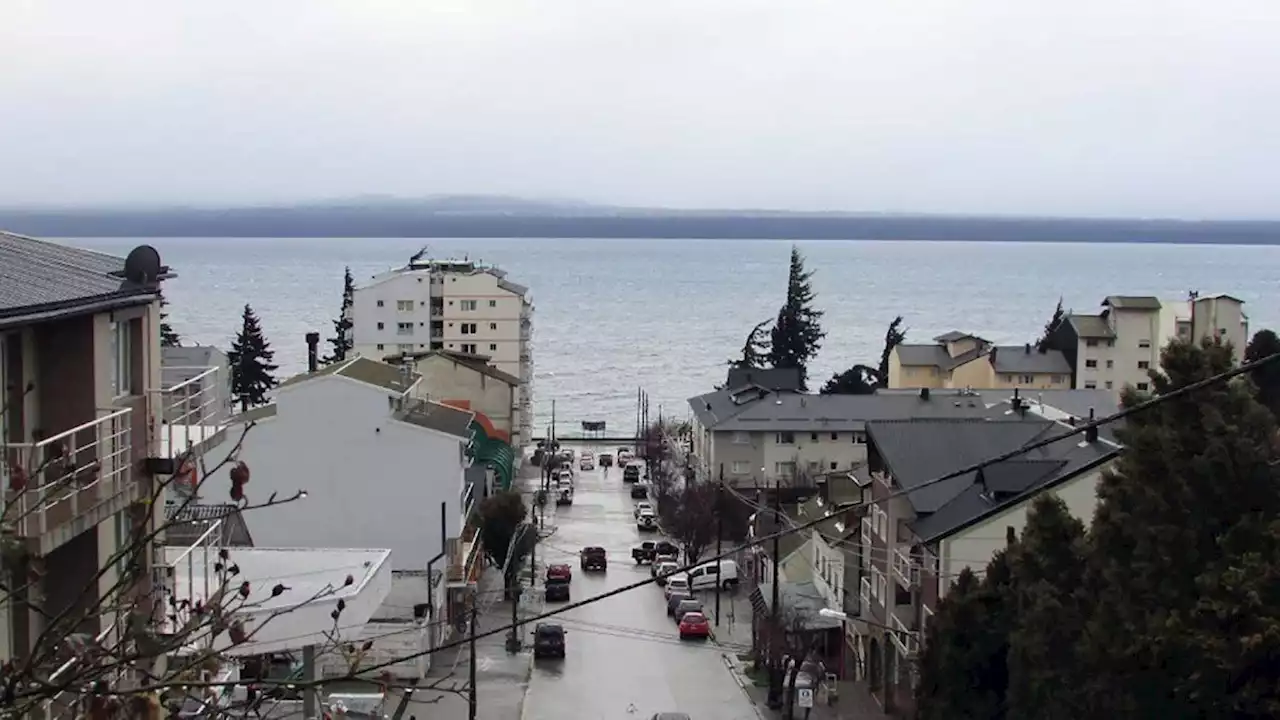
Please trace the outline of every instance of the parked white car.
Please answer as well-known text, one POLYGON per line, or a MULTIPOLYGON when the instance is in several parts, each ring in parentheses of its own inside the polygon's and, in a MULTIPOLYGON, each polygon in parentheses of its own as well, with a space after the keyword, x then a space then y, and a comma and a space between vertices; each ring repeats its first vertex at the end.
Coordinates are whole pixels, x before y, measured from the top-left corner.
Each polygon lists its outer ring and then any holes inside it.
POLYGON ((647 501, 637 502, 634 508, 633 516, 637 518, 645 511, 653 512, 654 509, 651 503, 647 501))
POLYGON ((674 592, 691 593, 688 577, 680 575, 673 575, 667 579, 664 589, 664 594, 667 598, 674 592))
POLYGON ((722 561, 705 563, 690 570, 687 574, 690 586, 693 590, 714 589, 717 585, 726 590, 734 589, 739 583, 738 565, 734 560, 720 560, 722 561))
POLYGON ((595 458, 585 452, 579 461, 579 469, 582 471, 593 471, 596 467, 595 458))
POLYGON ((640 512, 637 516, 637 525, 640 530, 645 531, 657 530, 657 519, 656 515, 652 509, 648 509, 640 512))

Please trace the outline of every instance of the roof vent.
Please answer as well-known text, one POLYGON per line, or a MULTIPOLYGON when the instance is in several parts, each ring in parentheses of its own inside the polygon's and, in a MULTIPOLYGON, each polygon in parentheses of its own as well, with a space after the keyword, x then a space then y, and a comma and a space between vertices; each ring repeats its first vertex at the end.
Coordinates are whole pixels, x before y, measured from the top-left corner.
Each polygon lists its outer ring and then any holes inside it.
POLYGON ((1024 350, 1025 354, 1030 354, 1031 352, 1031 347, 1030 343, 1026 343, 1024 346, 1024 350))
POLYGON ((153 246, 143 244, 136 247, 130 252, 125 261, 123 276, 130 282, 141 285, 153 284, 162 278, 164 271, 158 251, 153 246))
MULTIPOLYGON (((1094 443, 1098 441, 1099 434, 1097 426, 1092 426, 1092 425, 1086 429, 1085 441, 1089 443, 1094 443)), ((1095 422, 1094 410, 1090 408, 1089 422, 1091 423, 1095 422)))
POLYGON ((926 387, 922 387, 919 392, 919 396, 921 400, 928 401, 930 398, 930 390, 926 387))

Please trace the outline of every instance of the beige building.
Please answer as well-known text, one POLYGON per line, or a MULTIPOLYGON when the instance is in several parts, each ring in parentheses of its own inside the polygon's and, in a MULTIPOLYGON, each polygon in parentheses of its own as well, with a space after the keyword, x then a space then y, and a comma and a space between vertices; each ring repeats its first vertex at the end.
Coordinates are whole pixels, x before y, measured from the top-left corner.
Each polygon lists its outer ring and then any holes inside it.
POLYGON ((503 439, 516 449, 522 447, 528 439, 521 435, 519 400, 520 383, 519 378, 495 368, 485 357, 446 350, 439 350, 413 357, 414 371, 423 378, 418 388, 429 398, 448 405, 467 408, 484 416, 500 434, 498 439, 503 439))
POLYGON ((888 388, 1062 389, 1071 387, 1071 367, 1062 353, 1056 350, 1040 350, 1030 345, 1016 346, 998 346, 978 336, 957 331, 953 331, 937 337, 929 344, 899 344, 890 355, 888 388))
POLYGON ((1243 301, 1227 295, 1214 295, 1181 300, 1161 300, 1153 296, 1109 296, 1103 300, 1101 312, 1094 314, 1070 314, 1048 340, 1048 345, 1062 352, 1071 368, 1073 388, 1102 389, 1118 392, 1130 384, 1140 390, 1148 390, 1150 386, 1149 371, 1159 367, 1161 349, 1174 339, 1218 337, 1232 344, 1238 362, 1242 357, 1249 339, 1247 317, 1243 311, 1243 301))
POLYGON ((511 281, 501 269, 468 260, 431 260, 414 257, 406 266, 383 273, 356 287, 351 313, 354 353, 381 360, 393 355, 445 351, 484 357, 494 368, 519 379, 517 409, 521 426, 517 435, 527 438, 531 429, 533 386, 532 331, 533 308, 528 288, 511 281))

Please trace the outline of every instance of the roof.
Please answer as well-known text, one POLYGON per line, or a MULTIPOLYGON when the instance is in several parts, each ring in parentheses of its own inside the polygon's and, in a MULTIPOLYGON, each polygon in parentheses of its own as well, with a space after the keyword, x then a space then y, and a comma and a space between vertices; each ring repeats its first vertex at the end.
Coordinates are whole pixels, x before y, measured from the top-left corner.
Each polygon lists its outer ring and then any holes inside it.
POLYGON ((1196 298, 1198 301, 1211 300, 1228 300, 1233 301, 1239 304, 1244 304, 1245 301, 1237 297, 1223 293, 1218 293, 1216 294, 1210 294, 1200 295, 1196 298))
POLYGON ((983 343, 989 342, 978 336, 960 331, 954 330, 932 338, 937 343, 951 343, 966 339, 973 339, 983 343))
MULTIPOLYGON (((1030 411, 1046 419, 1072 425, 1073 420, 1086 421, 1091 416, 1102 418, 1120 410, 1119 400, 1113 392, 1102 389, 1046 389, 1018 391, 1019 396, 1027 402, 1030 411)), ((958 400, 977 398, 990 409, 1002 404, 1006 409, 1015 391, 1007 389, 963 389, 944 388, 930 390, 931 398, 958 400)), ((1100 428, 1100 437, 1110 442, 1116 442, 1114 431, 1124 426, 1124 420, 1116 420, 1100 428)), ((908 388, 883 388, 875 390, 877 394, 895 394, 918 395, 920 389, 908 388)))
POLYGON ((170 346, 161 348, 161 365, 165 368, 198 368, 203 370, 226 363, 226 354, 216 347, 207 345, 188 345, 186 346, 170 346))
MULTIPOLYGON (((779 602, 783 617, 783 623, 790 625, 786 616, 792 613, 799 613, 792 616, 802 622, 802 630, 817 630, 837 628, 843 623, 840 619, 823 616, 819 611, 827 606, 823 595, 814 582, 783 582, 778 588, 779 602)), ((767 615, 771 611, 773 586, 771 582, 760 582, 751 594, 750 601, 757 614, 767 615)), ((786 630, 795 629, 787 626, 786 630)))
POLYGON ((1067 321, 1074 329, 1078 337, 1085 338, 1114 338, 1115 334, 1101 315, 1088 315, 1072 314, 1067 316, 1067 321))
POLYGON ((1160 310, 1162 306, 1160 301, 1157 297, 1151 296, 1117 296, 1108 296, 1102 301, 1102 305, 1119 310, 1160 310))
POLYGON ((802 380, 800 368, 767 368, 731 367, 728 371, 725 387, 730 388, 752 385, 758 386, 768 390, 798 392, 801 388, 802 380))
POLYGON ((256 422, 275 417, 279 409, 274 401, 267 404, 251 408, 246 411, 238 413, 230 418, 230 422, 234 424, 246 424, 252 422, 256 422))
POLYGON ((823 501, 820 496, 815 495, 799 505, 796 512, 796 519, 801 522, 811 522, 825 515, 827 519, 812 526, 812 530, 831 542, 838 542, 844 538, 848 532, 844 522, 846 513, 841 511, 832 513, 830 504, 823 501))
POLYGON ((1080 436, 1070 437, 1030 451, 1018 458, 939 483, 932 481, 959 468, 982 462, 1069 429, 1063 425, 1031 413, 1019 415, 1010 410, 1001 412, 998 405, 988 418, 934 419, 869 423, 868 437, 895 482, 907 492, 907 497, 918 517, 911 527, 924 541, 931 541, 1041 486, 1076 475, 1118 454, 1118 446, 1102 441, 1087 444, 1080 436))
MULTIPOLYGON (((751 517, 751 531, 754 537, 765 537, 790 527, 789 523, 784 525, 780 524, 774 514, 770 511, 754 513, 751 517)), ((808 541, 804 533, 789 533, 778 538, 779 551, 779 558, 784 561, 803 546, 808 541)), ((762 549, 767 549, 772 547, 771 541, 762 549)))
POLYGON ((1040 351, 1028 345, 1022 346, 1000 346, 990 349, 990 360, 996 373, 1011 374, 1056 374, 1067 375, 1071 374, 1071 367, 1062 353, 1057 350, 1040 351))
POLYGON ((46 316, 50 313, 61 314, 103 302, 118 301, 126 305, 127 301, 148 302, 158 294, 159 283, 142 285, 124 280, 121 275, 126 264, 123 258, 6 232, 0 231, 0 319, 17 319, 29 316, 46 316))
POLYGON ((521 382, 518 377, 502 371, 489 364, 490 356, 458 352, 447 350, 436 350, 423 353, 412 353, 408 355, 420 363, 432 359, 440 359, 461 365, 483 375, 494 378, 514 387, 520 386, 521 382))
POLYGON ((202 535, 210 529, 215 521, 223 520, 218 539, 223 545, 238 546, 252 546, 253 542, 239 505, 228 503, 207 504, 189 503, 182 506, 175 504, 166 506, 165 510, 168 523, 165 529, 165 539, 167 544, 175 546, 188 546, 198 541, 202 535))
POLYGON ((470 425, 474 416, 473 412, 426 400, 414 400, 395 412, 394 417, 403 422, 455 436, 470 441, 471 435, 470 425))
POLYGON ((341 376, 402 394, 408 392, 422 377, 416 373, 406 373, 402 367, 358 356, 349 360, 328 365, 313 372, 299 374, 286 380, 280 384, 281 388, 292 387, 310 380, 331 375, 341 376))
POLYGON ((869 421, 904 419, 919 417, 964 417, 984 414, 987 410, 978 397, 966 400, 954 398, 940 400, 919 398, 919 394, 821 395, 778 393, 749 389, 716 391, 692 398, 689 402, 694 415, 705 428, 731 432, 775 431, 820 432, 861 431, 869 421))
POLYGON ((952 357, 943 344, 918 344, 912 345, 900 344, 894 349, 901 365, 908 366, 922 366, 937 367, 944 370, 950 370, 967 363, 987 353, 986 341, 974 336, 964 336, 981 341, 979 346, 952 357))

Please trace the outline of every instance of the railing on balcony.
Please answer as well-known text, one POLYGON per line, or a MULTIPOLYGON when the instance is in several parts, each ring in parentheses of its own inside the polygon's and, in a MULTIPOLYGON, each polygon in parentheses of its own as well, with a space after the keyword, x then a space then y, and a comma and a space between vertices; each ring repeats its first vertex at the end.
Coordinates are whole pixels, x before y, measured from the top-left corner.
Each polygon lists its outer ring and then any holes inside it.
POLYGON ((448 571, 448 582, 453 583, 470 582, 472 572, 478 559, 478 555, 481 544, 477 528, 468 525, 464 530, 463 536, 458 543, 460 550, 451 559, 448 571))
POLYGON ((872 597, 872 588, 870 579, 867 577, 862 577, 860 584, 860 588, 859 597, 862 609, 869 608, 872 597))
POLYGON ((189 452, 199 454, 206 448, 220 441, 224 435, 234 407, 229 380, 221 367, 167 367, 162 369, 162 389, 150 391, 152 403, 158 407, 161 425, 157 434, 159 445, 159 457, 173 459, 189 452))
POLYGON ((873 532, 872 527, 872 522, 870 517, 863 517, 860 524, 861 526, 861 540, 865 549, 871 547, 871 540, 873 532))
MULTIPOLYGON (((178 554, 170 555, 169 548, 158 547, 153 569, 154 578, 153 587, 159 589, 162 608, 170 608, 169 597, 178 603, 177 607, 194 606, 197 601, 204 601, 220 590, 218 586, 219 580, 212 570, 219 561, 219 553, 223 546, 223 519, 212 521, 204 533, 178 554)), ((169 618, 161 618, 162 632, 173 633, 176 629, 169 618)), ((178 617, 178 624, 182 625, 184 618, 178 617)), ((207 641, 212 638, 195 638, 207 641)))
POLYGON ((894 550, 891 556, 891 569, 903 586, 909 589, 917 586, 919 582, 919 567, 914 561, 913 555, 908 547, 898 546, 894 550))
POLYGON ((38 537, 76 518, 124 490, 132 481, 132 409, 98 409, 99 418, 49 438, 30 443, 4 443, 0 474, 5 494, 5 515, 20 537, 38 537))
POLYGON ((921 605, 921 611, 920 634, 923 637, 929 625, 932 621, 935 613, 926 605, 921 605))
MULTIPOLYGON (((91 672, 81 687, 78 683, 42 703, 43 717, 47 720, 68 715, 79 717, 83 714, 79 711, 78 704, 89 696, 90 686, 100 681, 105 682, 114 690, 119 689, 119 681, 124 677, 126 666, 122 664, 101 673, 91 672)), ((111 666, 111 656, 125 655, 125 648, 114 647, 113 637, 118 623, 114 620, 94 638, 94 647, 106 650, 106 656, 101 659, 101 664, 111 666)), ((74 676, 75 672, 80 669, 82 657, 74 657, 55 669, 48 679, 46 684, 51 687, 56 687, 62 682, 74 676)))
POLYGON ((919 638, 917 634, 898 618, 896 614, 890 615, 892 641, 899 651, 905 657, 914 657, 919 649, 919 638))

